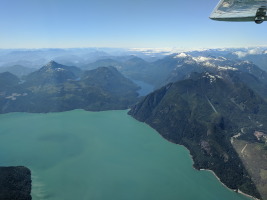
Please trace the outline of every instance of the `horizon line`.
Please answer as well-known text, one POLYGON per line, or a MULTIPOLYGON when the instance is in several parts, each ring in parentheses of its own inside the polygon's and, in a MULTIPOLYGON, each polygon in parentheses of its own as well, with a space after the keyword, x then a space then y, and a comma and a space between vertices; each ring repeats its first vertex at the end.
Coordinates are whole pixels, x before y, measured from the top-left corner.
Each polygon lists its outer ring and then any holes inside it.
POLYGON ((199 50, 218 49, 237 49, 256 48, 267 48, 267 45, 258 45, 254 46, 248 46, 230 47, 206 47, 192 48, 174 47, 104 47, 106 46, 100 47, 89 47, 91 46, 85 47, 35 47, 33 48, 29 47, 29 48, 25 47, 11 48, 13 47, 7 48, 1 48, 0 46, 0 50, 39 50, 44 49, 42 50, 57 49, 119 49, 136 51, 143 50, 177 50, 194 51, 199 50))

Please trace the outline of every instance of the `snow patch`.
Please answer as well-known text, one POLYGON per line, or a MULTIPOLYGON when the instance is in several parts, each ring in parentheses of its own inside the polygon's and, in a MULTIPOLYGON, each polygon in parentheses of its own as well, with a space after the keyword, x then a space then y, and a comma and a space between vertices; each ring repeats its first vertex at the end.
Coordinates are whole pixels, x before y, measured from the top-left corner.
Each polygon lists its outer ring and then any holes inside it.
POLYGON ((222 77, 218 75, 213 75, 207 72, 203 75, 203 77, 208 78, 209 78, 210 83, 211 83, 215 82, 218 78, 221 79, 222 79, 222 77))
POLYGON ((210 57, 199 56, 197 57, 193 57, 192 59, 197 62, 201 64, 206 67, 215 68, 217 68, 219 70, 231 70, 236 71, 237 69, 233 67, 231 67, 227 65, 225 65, 226 63, 224 62, 228 60, 227 59, 223 57, 216 57, 218 58, 210 57))
POLYGON ((218 70, 228 70, 237 71, 238 69, 233 67, 227 66, 218 66, 218 70))
POLYGON ((209 67, 214 67, 212 68, 218 67, 213 63, 209 62, 205 62, 204 64, 203 62, 203 65, 209 67))
POLYGON ((191 65, 195 64, 194 60, 185 60, 184 63, 189 65, 193 64, 191 65))
POLYGON ((198 57, 193 57, 193 61, 194 60, 197 62, 203 62, 211 60, 211 58, 207 57, 200 56, 198 57))
POLYGON ((55 68, 55 71, 64 71, 66 69, 60 68, 55 68))
POLYGON ((193 57, 193 60, 207 67, 213 67, 211 68, 221 67, 218 64, 221 62, 223 62, 227 60, 226 58, 222 57, 216 57, 218 58, 210 57, 199 56, 197 57, 193 57))
POLYGON ((185 53, 180 53, 175 56, 173 57, 176 58, 184 58, 189 56, 185 53))

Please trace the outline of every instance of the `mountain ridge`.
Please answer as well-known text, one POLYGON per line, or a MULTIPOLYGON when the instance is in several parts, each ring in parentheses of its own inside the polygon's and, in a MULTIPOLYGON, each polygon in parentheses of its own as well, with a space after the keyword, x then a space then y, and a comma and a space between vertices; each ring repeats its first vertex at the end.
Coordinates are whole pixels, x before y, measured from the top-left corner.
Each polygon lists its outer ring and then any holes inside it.
POLYGON ((235 190, 238 189, 260 199, 260 195, 247 171, 231 143, 231 138, 239 132, 244 126, 247 130, 247 134, 242 135, 243 138, 253 138, 253 130, 267 130, 265 125, 260 127, 257 123, 257 121, 263 124, 267 121, 265 114, 267 111, 267 103, 252 90, 242 83, 238 82, 231 82, 217 75, 211 74, 207 72, 192 74, 190 78, 167 85, 150 94, 134 106, 128 113, 138 120, 146 123, 159 132, 163 137, 172 142, 183 145, 189 149, 194 161, 194 167, 198 169, 209 169, 215 172, 222 182, 230 188, 235 190))

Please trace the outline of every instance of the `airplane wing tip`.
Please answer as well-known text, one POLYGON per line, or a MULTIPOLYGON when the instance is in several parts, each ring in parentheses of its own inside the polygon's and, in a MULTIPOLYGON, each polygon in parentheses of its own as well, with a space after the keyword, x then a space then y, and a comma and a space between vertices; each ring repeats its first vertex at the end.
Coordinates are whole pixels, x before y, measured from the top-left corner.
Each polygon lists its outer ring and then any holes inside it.
POLYGON ((218 4, 212 12, 209 17, 209 19, 219 21, 225 21, 242 22, 253 21, 257 23, 262 23, 263 21, 267 21, 266 9, 267 5, 267 0, 251 0, 248 2, 244 2, 236 0, 220 0, 218 4))

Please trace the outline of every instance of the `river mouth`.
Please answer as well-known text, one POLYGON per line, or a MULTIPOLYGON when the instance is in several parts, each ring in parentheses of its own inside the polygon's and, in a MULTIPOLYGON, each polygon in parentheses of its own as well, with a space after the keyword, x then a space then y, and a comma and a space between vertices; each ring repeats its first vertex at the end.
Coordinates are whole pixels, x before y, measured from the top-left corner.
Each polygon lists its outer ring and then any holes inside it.
POLYGON ((74 110, 69 112, 41 114, 19 113, 12 113, 0 115, 0 162, 1 166, 24 165, 32 170, 32 194, 33 200, 47 199, 52 200, 71 200, 75 199, 98 200, 108 200, 113 199, 120 200, 145 200, 149 199, 168 200, 175 200, 179 199, 188 200, 226 200, 246 200, 250 199, 225 188, 209 171, 198 171, 193 168, 189 152, 184 147, 170 143, 164 139, 154 130, 145 124, 137 121, 128 115, 126 110, 120 111, 89 112, 81 110, 74 110))

